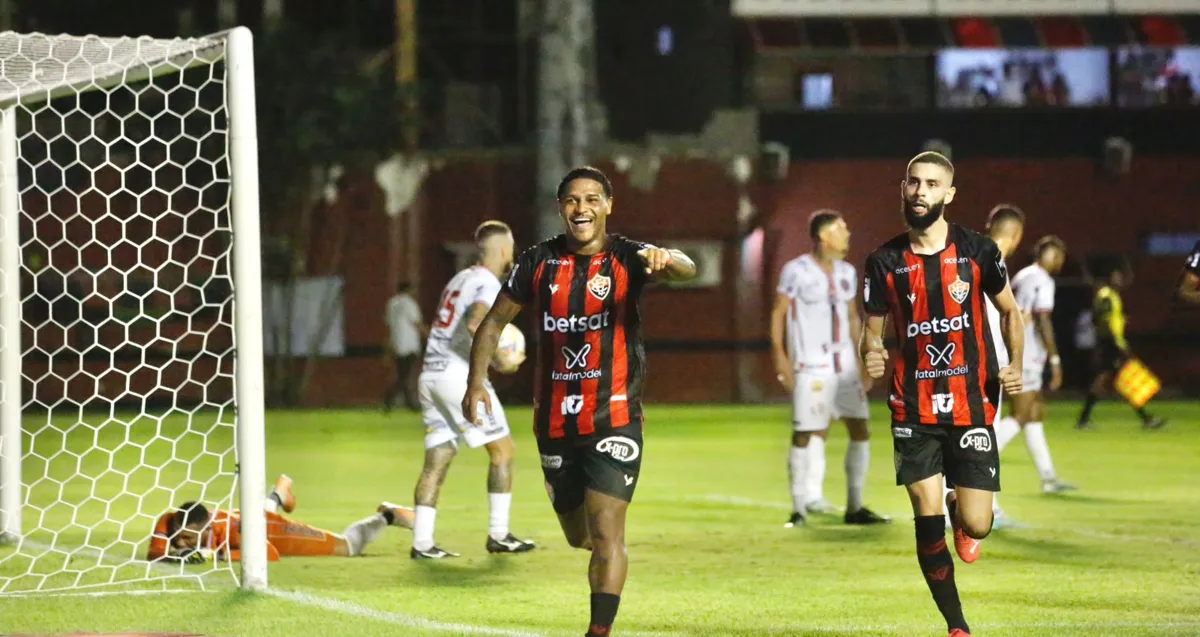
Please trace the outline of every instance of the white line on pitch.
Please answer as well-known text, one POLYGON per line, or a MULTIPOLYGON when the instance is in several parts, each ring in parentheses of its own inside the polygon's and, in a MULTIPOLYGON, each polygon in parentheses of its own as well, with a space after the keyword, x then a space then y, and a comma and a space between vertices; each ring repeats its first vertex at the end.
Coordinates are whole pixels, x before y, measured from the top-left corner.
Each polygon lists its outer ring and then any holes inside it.
MULTIPOLYGON (((512 637, 546 637, 551 634, 563 634, 576 635, 578 631, 566 633, 549 633, 487 627, 464 624, 440 622, 382 610, 300 591, 284 591, 268 589, 262 592, 268 595, 333 612, 338 612, 411 628, 435 631, 450 631, 464 635, 494 635, 512 637)), ((624 631, 620 634, 635 637, 668 637, 682 634, 674 632, 642 631, 624 631)))
POLYGON ((268 595, 329 611, 342 613, 412 628, 439 631, 451 631, 468 635, 496 635, 510 637, 544 637, 544 633, 539 633, 516 630, 484 627, 461 624, 439 622, 376 609, 334 599, 296 591, 282 591, 269 589, 262 592, 268 595))
MULTIPOLYGON (((337 612, 409 627, 433 631, 450 631, 466 635, 495 635, 505 637, 549 637, 543 633, 441 622, 385 611, 299 591, 285 591, 268 589, 260 593, 329 611, 337 612)), ((173 589, 149 590, 135 589, 129 590, 61 593, 57 592, 27 592, 23 591, 0 595, 0 598, 27 598, 36 596, 75 597, 92 597, 130 595, 184 594, 202 592, 228 592, 217 590, 185 590, 173 589)), ((81 547, 70 552, 88 556, 103 562, 127 564, 132 562, 111 557, 101 551, 81 547)), ((632 637, 669 637, 679 633, 650 631, 622 631, 632 637)), ((172 565, 156 562, 144 562, 155 569, 168 573, 179 572, 172 565)), ((36 550, 49 551, 54 547, 35 541, 24 540, 23 545, 36 550)))

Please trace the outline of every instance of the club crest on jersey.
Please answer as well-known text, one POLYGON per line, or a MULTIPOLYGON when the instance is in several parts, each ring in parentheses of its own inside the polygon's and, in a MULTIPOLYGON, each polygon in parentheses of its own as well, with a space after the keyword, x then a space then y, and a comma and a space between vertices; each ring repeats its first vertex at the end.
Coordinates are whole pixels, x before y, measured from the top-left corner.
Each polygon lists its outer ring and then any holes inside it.
POLYGON ((953 300, 960 305, 966 300, 970 290, 970 284, 956 275, 956 280, 947 286, 947 290, 953 300))
POLYGON ((588 288, 591 294, 602 301, 607 297, 611 290, 611 277, 596 274, 588 281, 588 288))

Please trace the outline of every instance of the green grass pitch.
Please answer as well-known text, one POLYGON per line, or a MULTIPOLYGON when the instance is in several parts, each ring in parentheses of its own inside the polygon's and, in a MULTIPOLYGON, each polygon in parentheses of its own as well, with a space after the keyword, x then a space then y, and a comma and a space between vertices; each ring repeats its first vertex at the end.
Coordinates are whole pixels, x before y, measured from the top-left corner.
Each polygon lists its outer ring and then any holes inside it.
MULTIPOLYGON (((891 447, 882 404, 876 404, 867 504, 895 519, 886 527, 849 528, 833 517, 813 517, 807 529, 783 529, 787 515, 786 452, 789 439, 788 406, 650 406, 642 480, 628 519, 630 573, 614 634, 646 636, 938 636, 946 633, 916 564, 910 508, 902 489, 894 486, 891 447)), ((228 570, 204 575, 205 593, 35 596, 0 595, 0 634, 144 631, 263 636, 332 635, 544 635, 583 635, 588 617, 587 553, 568 548, 546 498, 526 409, 509 409, 518 445, 512 529, 540 544, 532 554, 495 557, 486 554, 485 451, 465 449, 456 460, 440 499, 437 542, 464 557, 436 563, 409 560, 410 532, 392 528, 360 558, 286 558, 270 567, 271 593, 248 594, 235 590, 228 570)), ((975 636, 1200 635, 1200 404, 1159 404, 1172 421, 1163 431, 1143 432, 1127 407, 1107 403, 1097 410, 1097 430, 1078 433, 1070 426, 1078 405, 1055 403, 1046 428, 1059 474, 1082 489, 1066 496, 1045 496, 1020 438, 1003 455, 1001 503, 1026 528, 993 532, 975 565, 956 564, 958 586, 975 636)), ((84 521, 57 536, 33 533, 29 539, 61 549, 59 566, 74 546, 107 547, 104 561, 85 551, 68 558, 82 577, 40 579, 54 559, 32 564, 0 546, 0 578, 13 578, 9 594, 35 585, 73 587, 146 574, 145 564, 122 564, 151 523, 148 515, 171 500, 169 487, 192 480, 176 497, 228 498, 233 482, 213 474, 234 471, 230 430, 212 415, 196 416, 192 434, 182 418, 71 429, 70 434, 37 435, 37 450, 56 459, 25 466, 27 484, 43 477, 29 492, 47 526, 84 521), (122 444, 128 431, 159 428, 166 442, 141 449, 122 444), (104 470, 134 460, 147 467, 120 475, 104 470), (102 501, 87 496, 123 490, 141 495, 102 501), (131 525, 85 523, 104 517, 137 521, 131 525), (94 479, 72 477, 78 466, 94 479), (111 452, 87 451, 97 442, 111 452)), ((382 499, 409 504, 422 457, 422 428, 416 415, 363 411, 268 413, 268 473, 286 472, 296 480, 297 519, 337 531, 371 512, 382 499)), ((830 443, 826 496, 837 503, 844 492, 845 429, 836 424, 830 443)), ((155 583, 125 587, 146 592, 155 583)))

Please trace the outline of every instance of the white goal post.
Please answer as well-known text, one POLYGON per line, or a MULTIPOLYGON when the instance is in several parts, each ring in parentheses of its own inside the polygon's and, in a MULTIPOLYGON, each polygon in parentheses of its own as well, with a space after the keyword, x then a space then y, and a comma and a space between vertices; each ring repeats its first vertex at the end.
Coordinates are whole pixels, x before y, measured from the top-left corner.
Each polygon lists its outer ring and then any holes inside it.
POLYGON ((167 39, 0 33, 0 596, 108 590, 191 590, 234 580, 252 591, 267 587, 263 358, 258 169, 253 42, 250 31, 241 27, 202 38, 167 39), (184 561, 145 559, 158 517, 185 501, 199 502, 211 511, 240 509, 240 578, 229 560, 184 561))

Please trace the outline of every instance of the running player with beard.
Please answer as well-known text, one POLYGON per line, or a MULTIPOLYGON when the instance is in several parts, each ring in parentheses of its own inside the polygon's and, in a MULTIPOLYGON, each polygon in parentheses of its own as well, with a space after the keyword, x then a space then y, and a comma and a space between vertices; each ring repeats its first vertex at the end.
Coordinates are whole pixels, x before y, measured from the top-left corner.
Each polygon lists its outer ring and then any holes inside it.
MULTIPOLYGON (((1026 445, 1042 480, 1043 493, 1059 493, 1076 490, 1075 486, 1058 480, 1053 464, 1043 425, 1045 406, 1042 392, 1043 376, 1047 362, 1051 368, 1050 390, 1054 391, 1060 388, 1063 380, 1061 364, 1051 320, 1055 301, 1056 284, 1053 277, 1061 270, 1066 256, 1066 243, 1056 236, 1050 235, 1040 239, 1034 246, 1035 262, 1019 271, 1011 283, 1015 298, 1027 321, 1023 367, 1023 391, 1011 397, 1012 411, 1025 438, 1026 445)), ((1001 452, 1014 436, 1009 436, 1006 440, 997 424, 998 447, 1001 452)))
POLYGON ((771 337, 779 382, 793 394, 793 432, 788 464, 793 511, 785 527, 804 526, 807 513, 820 512, 831 506, 818 495, 825 476, 825 443, 832 419, 841 418, 846 424, 850 439, 845 458, 848 492, 844 523, 865 525, 890 522, 862 505, 869 459, 869 408, 865 392, 870 380, 863 380, 853 349, 861 336, 861 323, 856 302, 857 278, 855 268, 843 260, 849 249, 850 232, 840 212, 820 209, 809 218, 809 233, 815 249, 784 264, 771 317, 771 337))
MULTIPOLYGON (((434 536, 437 503, 441 487, 457 450, 460 436, 469 448, 485 447, 490 459, 487 482, 489 506, 489 532, 484 546, 489 553, 524 553, 536 548, 533 542, 516 538, 508 529, 512 495, 512 466, 515 448, 504 412, 484 372, 478 382, 494 406, 485 424, 476 426, 474 417, 465 418, 460 408, 462 394, 466 390, 469 371, 468 357, 472 337, 501 290, 500 278, 512 267, 514 243, 510 228, 500 221, 485 221, 477 227, 474 236, 477 253, 476 263, 456 274, 444 288, 429 334, 422 370, 419 379, 419 397, 426 429, 424 466, 415 488, 415 524, 410 558, 415 559, 441 559, 460 556, 436 546, 434 536)), ((498 369, 502 374, 516 371, 512 369, 498 369)))
POLYGON ((1198 241, 1187 258, 1184 266, 1176 285, 1176 300, 1191 305, 1200 305, 1200 241, 1198 241))
POLYGON ((642 399, 645 369, 639 301, 650 278, 685 280, 695 276, 695 264, 682 252, 641 243, 607 231, 607 219, 613 208, 612 186, 606 175, 594 167, 579 167, 568 172, 558 185, 557 200, 566 232, 530 248, 519 257, 501 293, 476 332, 471 353, 471 373, 462 407, 469 421, 482 422, 494 407, 482 380, 503 328, 527 305, 535 309, 538 326, 538 356, 534 398, 535 431, 548 493, 569 546, 592 551, 588 574, 591 591, 591 618, 587 635, 595 637, 610 635, 628 570, 625 542, 626 513, 635 490, 644 453, 642 399))
POLYGON ((897 483, 906 487, 915 515, 917 559, 933 597, 948 626, 950 637, 969 637, 954 577, 954 564, 945 541, 945 511, 950 515, 956 553, 967 564, 979 558, 980 541, 991 532, 993 494, 1000 489, 1000 468, 993 427, 1001 390, 1016 394, 1021 388, 1024 326, 1012 294, 1003 257, 994 241, 959 225, 950 225, 943 217, 944 209, 955 197, 953 166, 947 158, 935 152, 924 152, 911 159, 901 185, 902 207, 908 230, 879 247, 866 259, 864 303, 867 317, 860 350, 869 377, 882 378, 889 357, 883 341, 886 318, 891 317, 901 354, 893 371, 889 393, 897 483), (993 343, 996 338, 986 318, 985 298, 990 298, 1000 313, 1003 339, 1012 364, 999 367, 993 343), (943 503, 943 477, 955 487, 943 503))

